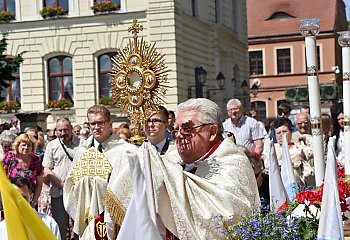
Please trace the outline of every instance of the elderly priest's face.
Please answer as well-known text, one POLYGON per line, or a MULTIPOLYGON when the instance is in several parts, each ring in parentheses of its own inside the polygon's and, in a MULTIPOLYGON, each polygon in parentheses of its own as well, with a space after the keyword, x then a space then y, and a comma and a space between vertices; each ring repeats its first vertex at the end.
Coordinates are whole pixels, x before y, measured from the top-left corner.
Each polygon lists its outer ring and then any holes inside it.
POLYGON ((203 124, 199 119, 199 113, 195 111, 182 111, 176 118, 175 127, 173 132, 173 136, 176 140, 176 144, 178 152, 182 159, 186 163, 191 163, 198 159, 208 152, 213 145, 213 141, 216 136, 214 129, 218 127, 211 124, 203 124))

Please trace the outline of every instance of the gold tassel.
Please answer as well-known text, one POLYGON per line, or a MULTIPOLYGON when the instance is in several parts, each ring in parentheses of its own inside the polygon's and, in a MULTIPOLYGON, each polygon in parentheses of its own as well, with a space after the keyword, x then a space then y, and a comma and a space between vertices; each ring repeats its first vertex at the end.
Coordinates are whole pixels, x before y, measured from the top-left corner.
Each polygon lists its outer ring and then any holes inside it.
POLYGON ((117 225, 121 226, 124 218, 125 217, 126 209, 123 205, 110 189, 107 189, 103 199, 103 202, 106 208, 117 225))

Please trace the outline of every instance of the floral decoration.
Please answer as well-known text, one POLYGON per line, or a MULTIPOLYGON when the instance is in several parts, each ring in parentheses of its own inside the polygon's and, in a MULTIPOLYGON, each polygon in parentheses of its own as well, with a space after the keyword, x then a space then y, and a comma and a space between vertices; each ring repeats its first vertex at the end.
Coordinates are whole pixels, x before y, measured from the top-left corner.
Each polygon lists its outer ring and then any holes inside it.
MULTIPOLYGON (((313 205, 320 209, 321 209, 322 196, 323 194, 324 183, 323 182, 319 189, 315 191, 309 190, 299 192, 296 196, 295 199, 298 203, 308 205, 313 205)), ((342 165, 338 164, 337 167, 338 184, 339 194, 339 198, 340 202, 341 210, 344 214, 345 211, 350 211, 349 204, 347 204, 346 200, 350 195, 350 191, 347 185, 342 179, 345 175, 345 173, 344 169, 342 165)))
POLYGON ((224 220, 221 216, 215 217, 217 223, 216 226, 221 232, 225 239, 232 240, 241 240, 246 239, 263 240, 268 239, 272 240, 289 239, 316 239, 317 237, 318 220, 313 218, 305 217, 297 217, 291 214, 292 206, 287 210, 289 211, 261 213, 264 212, 259 205, 254 205, 252 210, 241 217, 238 222, 231 218, 224 220))
POLYGON ((97 2, 91 7, 91 11, 92 9, 94 13, 101 12, 107 12, 114 11, 120 8, 120 5, 115 3, 113 3, 109 0, 102 0, 104 1, 97 2))
POLYGON ((0 21, 8 22, 15 19, 15 14, 11 12, 7 12, 4 10, 0 12, 0 21))
POLYGON ((63 109, 67 109, 73 106, 73 102, 72 101, 68 99, 62 98, 61 100, 57 100, 49 101, 47 105, 48 108, 53 109, 58 109, 56 108, 63 109))
MULTIPOLYGON (((269 212, 269 211, 259 206, 254 206, 251 212, 245 213, 239 220, 230 218, 224 220, 222 216, 218 216, 214 218, 216 222, 216 226, 221 232, 225 239, 235 239, 239 240, 244 239, 252 239, 256 240, 271 239, 317 239, 317 234, 319 222, 318 215, 321 210, 321 207, 324 184, 323 184, 316 190, 308 190, 299 192, 295 198, 295 202, 289 204, 286 209, 278 212, 274 211, 269 212), (293 215, 292 211, 301 204, 305 205, 304 206, 303 210, 306 215, 301 217, 293 215), (316 207, 316 212, 311 210, 311 206, 316 207)), ((349 206, 345 200, 350 196, 350 191, 348 186, 342 179, 344 176, 344 168, 340 165, 338 165, 337 175, 339 176, 338 184, 340 204, 344 222, 347 219, 344 213, 350 210, 349 206)))
POLYGON ((0 102, 0 110, 3 111, 7 111, 16 110, 20 108, 20 104, 16 101, 2 101, 4 102, 0 102))
POLYGON ((67 14, 67 11, 62 7, 55 5, 51 6, 45 7, 40 11, 41 16, 44 18, 59 16, 62 16, 67 14))

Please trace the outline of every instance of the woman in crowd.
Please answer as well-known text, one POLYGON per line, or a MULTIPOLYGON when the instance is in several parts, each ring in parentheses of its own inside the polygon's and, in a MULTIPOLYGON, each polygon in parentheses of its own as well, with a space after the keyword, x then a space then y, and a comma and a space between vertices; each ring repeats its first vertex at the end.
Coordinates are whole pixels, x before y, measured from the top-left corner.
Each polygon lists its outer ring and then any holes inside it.
MULTIPOLYGON (((277 158, 280 166, 282 162, 282 138, 283 134, 287 134, 286 135, 290 157, 292 162, 295 176, 297 182, 299 186, 304 186, 304 179, 308 177, 311 174, 315 174, 310 164, 306 159, 306 157, 302 149, 297 145, 292 142, 292 124, 290 120, 286 118, 277 118, 274 123, 274 131, 278 142, 274 144, 276 151, 277 158)), ((269 159, 268 144, 265 144, 264 155, 263 157, 266 169, 270 168, 269 167, 269 159)))
POLYGON ((83 141, 85 141, 89 137, 91 133, 90 134, 90 129, 88 128, 83 127, 80 131, 80 133, 79 138, 83 141))
POLYGON ((36 143, 37 144, 36 147, 36 154, 39 158, 42 163, 43 159, 45 151, 44 148, 45 150, 45 141, 44 136, 42 132, 38 132, 37 135, 38 137, 36 143))
POLYGON ((345 147, 344 144, 344 117, 342 108, 340 108, 335 115, 336 117, 333 122, 333 136, 336 136, 335 150, 336 156, 337 161, 344 166, 345 157, 344 154, 345 147))
POLYGON ((258 153, 249 151, 248 149, 243 146, 239 146, 244 152, 248 158, 252 166, 256 180, 258 188, 260 200, 262 207, 262 212, 266 213, 267 212, 268 212, 270 208, 270 204, 269 183, 269 177, 265 172, 264 174, 264 169, 263 162, 258 153))
POLYGON ((0 156, 2 160, 4 156, 7 152, 8 152, 12 150, 12 145, 15 140, 17 136, 16 134, 9 130, 5 130, 1 133, 0 137, 1 149, 0 156))
POLYGON ((13 150, 6 153, 2 161, 5 170, 7 174, 10 179, 14 179, 18 177, 24 177, 29 179, 34 187, 34 196, 32 202, 32 207, 36 206, 42 188, 43 178, 43 167, 39 159, 35 154, 36 148, 36 140, 32 137, 25 133, 17 137, 13 145, 13 150))
POLYGON ((116 135, 123 139, 127 141, 129 141, 129 140, 133 135, 129 128, 126 128, 122 127, 124 128, 119 128, 115 131, 116 135))

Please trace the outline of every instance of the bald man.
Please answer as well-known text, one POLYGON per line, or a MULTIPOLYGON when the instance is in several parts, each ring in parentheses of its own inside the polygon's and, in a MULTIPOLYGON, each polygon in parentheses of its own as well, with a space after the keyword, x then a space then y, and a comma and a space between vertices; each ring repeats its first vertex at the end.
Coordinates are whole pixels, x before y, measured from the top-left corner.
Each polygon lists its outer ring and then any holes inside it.
POLYGON ((292 142, 296 144, 298 148, 302 149, 305 155, 307 161, 303 162, 303 168, 302 177, 304 181, 306 186, 310 186, 315 187, 314 170, 314 164, 313 153, 312 142, 311 127, 309 114, 305 112, 301 112, 296 115, 296 123, 297 131, 292 134, 292 142))

